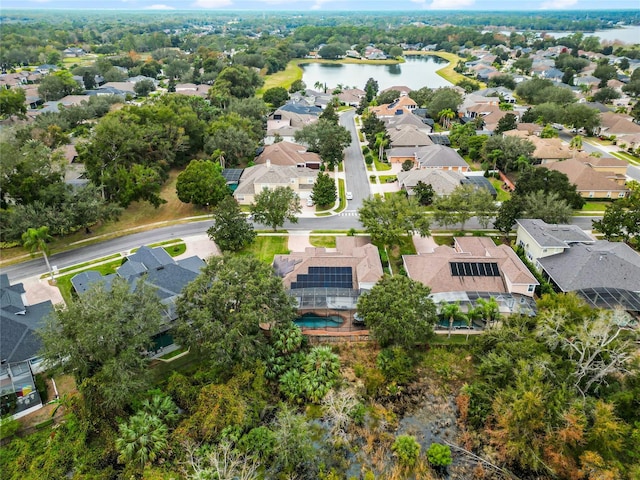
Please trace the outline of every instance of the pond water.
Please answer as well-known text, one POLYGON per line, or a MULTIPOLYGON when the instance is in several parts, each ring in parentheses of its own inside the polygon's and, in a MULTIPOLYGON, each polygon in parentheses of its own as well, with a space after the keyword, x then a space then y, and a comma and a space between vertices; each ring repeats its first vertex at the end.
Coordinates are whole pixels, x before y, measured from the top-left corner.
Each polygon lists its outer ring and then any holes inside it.
POLYGON ((328 92, 340 84, 346 87, 355 87, 363 89, 368 79, 373 78, 377 80, 380 90, 393 86, 405 86, 416 90, 426 86, 432 88, 452 86, 450 82, 439 76, 436 72, 447 65, 447 61, 439 57, 430 55, 405 56, 405 63, 390 65, 358 64, 342 64, 310 63, 301 65, 303 72, 303 80, 309 88, 314 88, 316 81, 327 85, 328 92))
POLYGON ((320 316, 314 313, 306 313, 294 320, 295 324, 302 328, 315 328, 338 327, 342 326, 344 322, 343 318, 339 316, 334 315, 326 316, 320 316))

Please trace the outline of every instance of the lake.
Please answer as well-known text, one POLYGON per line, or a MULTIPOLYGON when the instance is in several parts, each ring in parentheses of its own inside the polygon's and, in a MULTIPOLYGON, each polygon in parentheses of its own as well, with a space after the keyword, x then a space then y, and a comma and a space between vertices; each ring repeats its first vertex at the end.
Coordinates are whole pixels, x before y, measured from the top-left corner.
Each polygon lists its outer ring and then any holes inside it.
MULTIPOLYGON (((597 30, 593 32, 584 33, 584 36, 594 36, 598 37, 600 41, 604 41, 611 42, 618 41, 629 44, 633 44, 640 43, 640 26, 630 26, 620 28, 601 30, 597 30)), ((566 37, 574 34, 576 32, 570 31, 560 31, 556 32, 552 31, 543 32, 557 39, 558 38, 566 37)), ((501 31, 500 33, 507 35, 510 35, 511 31, 501 31)), ((520 30, 516 33, 522 33, 520 30)))
POLYGON ((390 65, 360 64, 340 64, 314 63, 302 64, 303 74, 303 80, 308 88, 314 88, 314 83, 319 82, 326 84, 329 92, 339 84, 348 87, 355 87, 363 89, 368 79, 373 77, 378 83, 380 91, 392 86, 406 86, 412 89, 416 90, 426 86, 433 88, 452 86, 450 82, 439 76, 436 71, 446 66, 448 61, 436 56, 428 55, 405 56, 405 63, 390 65))
MULTIPOLYGON (((602 41, 612 42, 617 40, 618 41, 629 44, 633 44, 640 43, 640 26, 635 26, 631 27, 628 27, 612 29, 600 30, 590 33, 585 33, 584 36, 596 36, 602 41)), ((568 36, 575 32, 546 32, 547 34, 556 38, 560 38, 568 36)))

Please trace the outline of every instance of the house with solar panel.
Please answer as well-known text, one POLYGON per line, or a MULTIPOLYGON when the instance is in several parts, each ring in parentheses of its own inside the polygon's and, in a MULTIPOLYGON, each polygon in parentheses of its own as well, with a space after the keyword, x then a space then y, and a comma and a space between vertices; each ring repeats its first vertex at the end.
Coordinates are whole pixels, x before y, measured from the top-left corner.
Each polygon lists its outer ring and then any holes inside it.
POLYGON ((355 317, 357 301, 362 292, 370 290, 384 274, 377 247, 371 243, 369 237, 359 236, 336 237, 336 249, 308 247, 304 252, 295 252, 285 255, 276 255, 273 264, 276 274, 281 277, 285 288, 289 294, 296 299, 301 319, 298 321, 303 330, 315 327, 338 327, 355 330, 365 328, 355 317))
POLYGON ((134 253, 126 258, 125 262, 117 269, 115 274, 103 275, 94 270, 87 270, 72 277, 71 282, 76 294, 83 295, 96 283, 101 283, 108 291, 116 277, 125 278, 133 290, 140 280, 151 286, 157 295, 164 311, 165 318, 162 330, 154 338, 154 351, 159 351, 173 344, 173 339, 169 332, 172 322, 177 318, 176 303, 183 289, 199 275, 201 270, 206 264, 202 259, 196 256, 176 260, 168 254, 164 248, 143 246, 134 253))
POLYGON ((519 313, 532 316, 536 314, 536 305, 533 298, 535 287, 540 284, 513 250, 508 245, 496 245, 492 239, 487 237, 455 237, 453 247, 440 246, 429 252, 422 252, 416 255, 403 255, 403 264, 408 277, 427 285, 431 290, 431 297, 436 304, 458 302, 464 310, 475 307, 479 299, 494 298, 498 303, 501 314, 519 313))
POLYGON ((623 242, 611 242, 603 240, 596 240, 575 225, 549 224, 537 219, 518 219, 516 244, 522 248, 526 256, 558 292, 575 292, 595 308, 622 308, 636 316, 640 315, 640 255, 623 242))

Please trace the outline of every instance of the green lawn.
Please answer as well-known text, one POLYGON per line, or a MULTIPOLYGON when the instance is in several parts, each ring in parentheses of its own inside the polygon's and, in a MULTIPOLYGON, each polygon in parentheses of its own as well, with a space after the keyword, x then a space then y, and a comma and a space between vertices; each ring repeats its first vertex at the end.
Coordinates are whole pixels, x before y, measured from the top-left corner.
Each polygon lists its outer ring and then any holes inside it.
POLYGON ((610 203, 611 202, 586 202, 582 209, 577 212, 583 211, 581 212, 593 212, 604 211, 606 208, 610 203))
POLYGON ((375 167, 377 171, 387 171, 391 169, 391 165, 390 164, 379 161, 375 155, 374 157, 374 161, 375 167))
POLYGON ((310 235, 309 240, 311 244, 315 247, 334 248, 336 247, 336 237, 332 236, 322 235, 323 236, 315 235, 310 235))
POLYGON ((279 236, 258 236, 252 244, 239 252, 241 254, 247 255, 252 254, 265 263, 272 264, 275 254, 285 254, 289 253, 288 246, 288 236, 284 235, 279 236))
POLYGON ((502 183, 499 179, 493 178, 489 178, 489 180, 496 190, 497 191, 497 195, 496 200, 502 202, 510 199, 511 197, 511 193, 503 190, 502 187, 502 183))
POLYGON ((402 255, 411 255, 416 254, 415 246, 413 243, 412 237, 406 236, 401 238, 400 245, 394 247, 386 252, 382 244, 374 242, 374 243, 378 248, 385 273, 389 272, 387 267, 383 265, 390 262, 393 274, 398 274, 401 272, 402 264, 402 255))
MULTIPOLYGON (((61 276, 56 279, 56 285, 59 289, 65 303, 69 304, 72 300, 72 291, 71 278, 80 272, 76 271, 70 274, 61 276)), ((96 265, 84 269, 81 271, 92 270, 98 271, 102 275, 106 275, 116 273, 117 268, 122 265, 124 258, 120 258, 118 259, 107 263, 96 265)))
POLYGON ((626 152, 611 152, 611 155, 619 159, 627 161, 632 164, 636 165, 640 165, 640 159, 626 152))
POLYGON ((337 211, 339 212, 345 209, 346 207, 346 190, 345 183, 344 179, 339 178, 341 179, 338 179, 339 189, 338 188, 339 203, 337 211))
POLYGON ((380 175, 379 178, 380 183, 389 183, 397 180, 397 176, 395 175, 380 175))

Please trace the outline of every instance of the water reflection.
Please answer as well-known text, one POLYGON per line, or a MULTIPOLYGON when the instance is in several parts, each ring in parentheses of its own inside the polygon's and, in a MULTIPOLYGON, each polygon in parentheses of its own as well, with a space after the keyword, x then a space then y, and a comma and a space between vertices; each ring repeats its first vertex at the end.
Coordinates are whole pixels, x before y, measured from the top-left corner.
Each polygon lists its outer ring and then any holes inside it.
POLYGON ((369 78, 377 79, 380 90, 397 85, 403 85, 413 89, 417 89, 427 86, 433 88, 452 86, 449 82, 435 73, 449 63, 445 60, 439 57, 428 55, 422 56, 407 56, 404 63, 389 65, 361 64, 311 63, 302 65, 303 71, 303 80, 307 86, 311 87, 318 82, 326 84, 330 90, 340 84, 363 88, 369 78))

